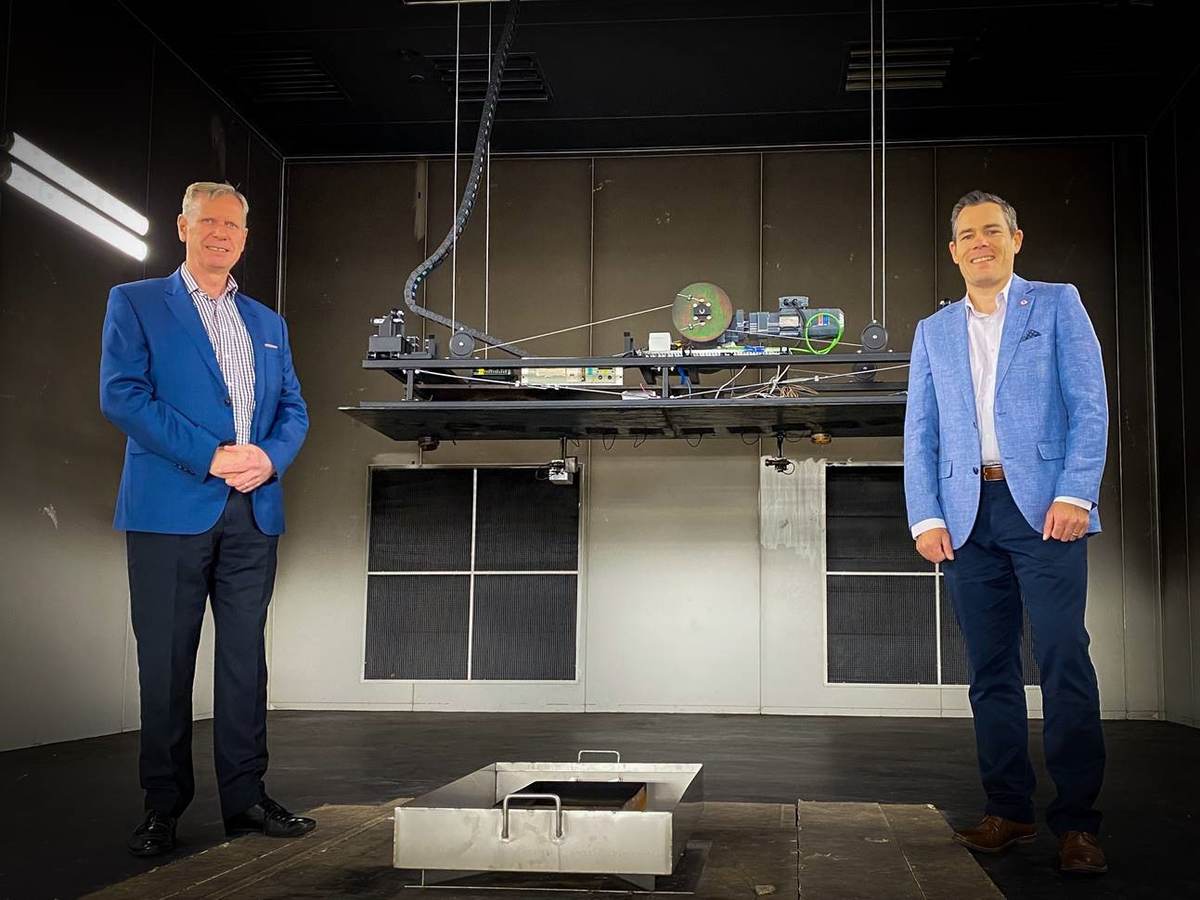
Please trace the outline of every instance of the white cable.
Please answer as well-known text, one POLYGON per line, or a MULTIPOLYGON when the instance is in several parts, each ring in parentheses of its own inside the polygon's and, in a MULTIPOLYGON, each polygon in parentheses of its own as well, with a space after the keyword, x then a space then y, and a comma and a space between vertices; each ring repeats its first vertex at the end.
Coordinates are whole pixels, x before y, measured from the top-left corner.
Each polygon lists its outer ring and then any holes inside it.
POLYGON ((451 287, 451 338, 457 325, 456 310, 456 273, 458 228, 453 224, 456 220, 458 207, 457 182, 459 147, 459 103, 460 71, 461 7, 461 0, 456 3, 455 83, 453 155, 452 172, 452 188, 450 192, 452 200, 452 230, 451 269, 452 274, 451 287))
MULTIPOLYGON (((510 346, 546 337, 553 336, 571 331, 608 323, 619 320, 671 308, 675 304, 671 303, 616 316, 605 319, 573 326, 494 345, 497 348, 510 346)), ((480 348, 473 352, 481 352, 480 348)))
POLYGON ((881 238, 881 323, 886 329, 887 290, 888 284, 887 253, 886 170, 887 135, 886 94, 886 35, 885 10, 886 0, 880 0, 881 83, 881 138, 880 153, 881 167, 880 190, 881 197, 880 212, 881 238))
POLYGON ((875 226, 876 221, 875 192, 875 46, 874 7, 875 0, 869 0, 869 66, 870 78, 869 101, 869 189, 870 211, 870 295, 871 321, 875 323, 876 251, 875 226))
MULTIPOLYGON (((780 380, 779 385, 802 385, 810 383, 816 383, 833 379, 852 377, 861 373, 853 372, 846 372, 842 373, 819 374, 807 377, 780 380)), ((720 388, 695 391, 694 396, 699 397, 726 389, 724 384, 720 388)), ((875 370, 877 372, 881 372, 904 369, 908 367, 908 363, 904 363, 875 370)), ((770 381, 741 386, 741 390, 749 390, 766 386, 770 381)), ((896 390, 887 393, 902 393, 905 389, 901 382, 895 382, 898 386, 896 390)))
POLYGON ((720 387, 716 391, 716 393, 713 399, 718 399, 721 391, 722 390, 728 387, 739 377, 743 374, 748 366, 743 365, 740 370, 731 377, 720 387))
MULTIPOLYGON (((490 136, 485 149, 486 164, 485 169, 486 174, 485 197, 485 237, 484 260, 484 325, 482 330, 486 333, 490 333, 490 308, 489 303, 490 287, 490 136)), ((487 69, 489 81, 491 77, 492 47, 492 4, 488 3, 487 64, 487 69)), ((485 346, 485 359, 488 353, 485 346)))

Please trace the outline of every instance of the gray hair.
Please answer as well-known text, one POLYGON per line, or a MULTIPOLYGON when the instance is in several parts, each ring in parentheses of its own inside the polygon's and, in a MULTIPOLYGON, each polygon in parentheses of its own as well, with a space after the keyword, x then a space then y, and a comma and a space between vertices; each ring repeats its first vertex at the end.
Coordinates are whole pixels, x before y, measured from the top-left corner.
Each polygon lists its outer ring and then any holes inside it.
POLYGON ((203 195, 210 199, 227 195, 235 196, 240 202, 244 213, 248 218, 249 208, 248 202, 243 194, 230 184, 222 182, 196 182, 189 185, 186 189, 182 201, 181 210, 183 215, 190 218, 195 211, 203 195))
POLYGON ((1010 232, 1014 233, 1018 230, 1017 215, 1015 208, 1002 198, 994 194, 978 190, 973 190, 961 197, 954 206, 950 216, 951 236, 952 241, 956 240, 957 234, 957 220, 962 210, 968 207, 989 203, 994 203, 1001 208, 1010 232))

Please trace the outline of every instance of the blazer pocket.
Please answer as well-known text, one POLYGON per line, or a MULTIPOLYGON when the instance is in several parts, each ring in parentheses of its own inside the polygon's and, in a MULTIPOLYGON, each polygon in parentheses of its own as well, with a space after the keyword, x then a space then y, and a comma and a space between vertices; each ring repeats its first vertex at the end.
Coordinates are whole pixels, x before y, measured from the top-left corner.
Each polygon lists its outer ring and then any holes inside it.
POLYGON ((1044 460, 1050 460, 1061 459, 1065 457, 1065 441, 1045 441, 1038 442, 1037 446, 1040 457, 1044 460))
POLYGON ((947 459, 939 461, 939 478, 943 479, 951 477, 952 473, 952 460, 947 459))

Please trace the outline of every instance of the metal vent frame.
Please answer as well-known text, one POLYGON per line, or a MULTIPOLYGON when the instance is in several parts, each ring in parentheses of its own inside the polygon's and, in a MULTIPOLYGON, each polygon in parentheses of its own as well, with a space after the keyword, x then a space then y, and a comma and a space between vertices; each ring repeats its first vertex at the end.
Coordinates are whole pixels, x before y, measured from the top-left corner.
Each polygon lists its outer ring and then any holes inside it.
POLYGON ((274 48, 247 48, 235 53, 231 68, 232 74, 254 103, 307 102, 321 101, 338 102, 349 100, 348 94, 309 48, 278 49, 274 48))
POLYGON ((872 56, 874 61, 875 88, 883 87, 883 64, 885 60, 887 73, 886 86, 887 90, 914 90, 941 89, 946 87, 956 50, 954 43, 948 40, 890 41, 884 56, 877 47, 873 49, 868 42, 848 44, 845 65, 844 90, 848 92, 865 92, 871 90, 871 74, 872 56))

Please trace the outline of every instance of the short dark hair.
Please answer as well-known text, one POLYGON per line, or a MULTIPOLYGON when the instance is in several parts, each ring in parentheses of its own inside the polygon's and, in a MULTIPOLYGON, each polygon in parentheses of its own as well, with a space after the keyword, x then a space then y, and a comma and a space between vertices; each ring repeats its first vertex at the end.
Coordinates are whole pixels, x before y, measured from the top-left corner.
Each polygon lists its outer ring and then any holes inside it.
POLYGON ((951 241, 956 240, 956 232, 957 220, 962 210, 967 207, 989 203, 997 204, 1001 208, 1011 234, 1018 230, 1017 215, 1015 208, 1005 200, 997 195, 979 190, 972 190, 961 197, 953 207, 950 218, 951 234, 951 241))

